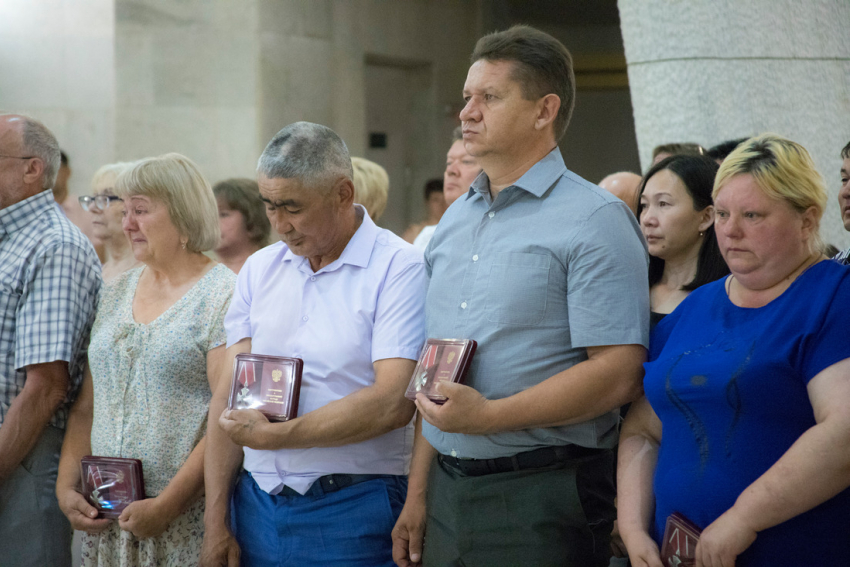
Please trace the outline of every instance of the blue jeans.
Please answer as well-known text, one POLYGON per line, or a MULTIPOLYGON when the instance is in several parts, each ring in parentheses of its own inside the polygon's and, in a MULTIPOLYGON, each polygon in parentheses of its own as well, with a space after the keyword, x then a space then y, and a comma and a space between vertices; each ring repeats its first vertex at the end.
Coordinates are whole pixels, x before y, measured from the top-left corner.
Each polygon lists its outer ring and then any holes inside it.
POLYGON ((250 474, 244 471, 240 475, 234 490, 232 512, 235 535, 242 552, 240 564, 244 567, 322 567, 336 565, 350 567, 393 567, 391 533, 406 498, 407 478, 399 476, 383 476, 344 488, 336 492, 325 493, 318 481, 303 496, 288 488, 277 495, 271 495, 260 489, 250 474))

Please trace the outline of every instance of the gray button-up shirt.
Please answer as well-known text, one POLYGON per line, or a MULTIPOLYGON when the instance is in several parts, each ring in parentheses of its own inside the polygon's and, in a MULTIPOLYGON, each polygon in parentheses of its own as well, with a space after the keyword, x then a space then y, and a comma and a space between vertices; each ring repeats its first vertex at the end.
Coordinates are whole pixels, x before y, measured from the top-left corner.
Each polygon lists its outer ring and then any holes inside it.
MULTIPOLYGON (((466 195, 453 204, 442 218, 425 254, 430 280, 426 304, 427 336, 434 338, 469 338, 479 342, 466 382, 490 400, 511 396, 587 359, 586 347, 628 344, 648 345, 649 292, 647 270, 649 257, 636 220, 621 200, 567 170, 557 147, 492 201, 489 192, 489 178, 482 172, 466 195)), ((497 458, 545 446, 573 444, 589 447, 612 447, 616 443, 618 411, 612 411, 595 419, 574 425, 481 435, 448 434, 425 422, 422 429, 426 438, 439 452, 466 458, 497 458)))

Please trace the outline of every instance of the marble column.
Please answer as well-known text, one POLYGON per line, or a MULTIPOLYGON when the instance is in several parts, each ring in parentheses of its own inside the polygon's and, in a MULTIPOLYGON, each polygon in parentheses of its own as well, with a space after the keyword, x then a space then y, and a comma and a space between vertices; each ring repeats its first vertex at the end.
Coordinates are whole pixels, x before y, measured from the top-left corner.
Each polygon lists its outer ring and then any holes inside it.
POLYGON ((693 141, 708 146, 730 139, 771 131, 802 143, 811 153, 830 190, 830 202, 823 221, 822 231, 825 241, 844 247, 850 240, 843 228, 834 199, 839 188, 840 150, 850 139, 850 35, 846 30, 850 17, 850 3, 845 0, 688 0, 618 0, 640 156, 644 171, 650 163, 652 148, 660 143, 693 141))

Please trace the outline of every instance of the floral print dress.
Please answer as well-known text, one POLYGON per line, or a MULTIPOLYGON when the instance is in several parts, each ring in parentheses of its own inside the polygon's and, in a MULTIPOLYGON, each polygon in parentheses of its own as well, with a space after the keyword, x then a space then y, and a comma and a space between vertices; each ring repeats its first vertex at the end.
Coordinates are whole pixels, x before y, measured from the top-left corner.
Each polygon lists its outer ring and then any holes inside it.
MULTIPOLYGON (((122 274, 103 290, 88 353, 94 388, 94 409, 91 443, 93 455, 141 459, 147 498, 155 497, 164 489, 205 434, 211 392, 207 376, 207 352, 227 342, 223 322, 235 285, 235 274, 220 264, 210 269, 187 293, 153 321, 147 324, 136 323, 132 311, 133 298, 144 266, 122 274)), ((148 567, 197 565, 202 544, 204 499, 200 497, 159 536, 140 540, 131 533, 120 529, 116 520, 102 534, 83 534, 82 563, 84 567, 148 567)))

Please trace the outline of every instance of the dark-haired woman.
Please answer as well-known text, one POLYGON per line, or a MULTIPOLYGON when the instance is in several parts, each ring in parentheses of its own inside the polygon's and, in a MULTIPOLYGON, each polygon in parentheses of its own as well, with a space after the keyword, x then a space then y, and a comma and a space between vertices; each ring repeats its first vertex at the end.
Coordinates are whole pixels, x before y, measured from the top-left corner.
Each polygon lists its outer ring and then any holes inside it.
POLYGON ((260 197, 257 181, 245 178, 233 178, 216 183, 212 188, 217 201, 221 234, 220 244, 215 250, 218 260, 237 274, 249 256, 267 245, 270 233, 270 223, 265 213, 264 205, 260 197))
MULTIPOLYGON (((718 166, 712 159, 701 155, 675 155, 664 159, 653 166, 644 177, 639 187, 638 219, 650 253, 649 275, 650 295, 650 331, 695 289, 725 276, 729 270, 719 250, 714 230, 714 208, 711 194, 718 166)), ((615 528, 613 552, 619 557, 625 556, 625 549, 620 543, 619 531, 615 528)), ((622 408, 623 416, 628 411, 629 405, 622 408)))
POLYGON ((704 156, 677 155, 664 159, 649 170, 640 186, 638 214, 642 231, 647 242, 650 259, 649 273, 651 322, 653 328, 665 315, 671 313, 691 291, 700 286, 725 276, 729 270, 719 251, 713 225, 714 209, 711 196, 714 180, 718 167, 714 161, 704 156))

